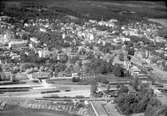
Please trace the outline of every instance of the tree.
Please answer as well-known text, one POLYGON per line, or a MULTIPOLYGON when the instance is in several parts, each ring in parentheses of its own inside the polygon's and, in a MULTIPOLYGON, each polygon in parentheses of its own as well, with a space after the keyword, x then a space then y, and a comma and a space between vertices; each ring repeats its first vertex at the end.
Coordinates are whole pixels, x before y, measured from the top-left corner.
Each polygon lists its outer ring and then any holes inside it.
POLYGON ((65 54, 64 54, 59 61, 62 63, 66 63, 68 60, 68 56, 65 54))
POLYGON ((165 27, 161 29, 160 29, 158 33, 158 35, 167 39, 167 35, 166 31, 167 33, 167 28, 165 27))
POLYGON ((136 109, 138 100, 138 97, 134 94, 130 94, 124 93, 120 95, 119 96, 116 100, 116 101, 118 105, 118 106, 123 113, 126 114, 131 114, 135 112, 132 110, 136 109))
POLYGON ((31 37, 27 34, 23 34, 22 38, 23 40, 27 40, 31 37))
POLYGON ((128 48, 133 47, 133 45, 132 41, 125 41, 124 43, 128 48))
POLYGON ((96 94, 97 89, 97 85, 96 81, 92 81, 91 86, 91 94, 94 95, 96 94))
POLYGON ((90 62, 91 63, 88 63, 86 67, 87 67, 89 72, 91 71, 97 74, 106 74, 112 72, 113 66, 112 67, 112 62, 110 61, 109 63, 101 59, 97 58, 92 58, 90 62))
POLYGON ((132 47, 133 48, 129 48, 128 51, 128 55, 132 55, 133 56, 135 52, 134 48, 132 47))
POLYGON ((25 71, 27 69, 35 66, 35 64, 31 63, 25 63, 21 65, 20 70, 25 71))
POLYGON ((148 103, 150 99, 147 95, 143 95, 142 97, 141 95, 142 99, 138 102, 137 106, 138 110, 137 108, 137 112, 144 112, 146 110, 148 103))
POLYGON ((110 83, 109 82, 106 77, 102 75, 98 75, 96 78, 96 81, 99 82, 106 84, 110 83))
POLYGON ((160 107, 155 114, 157 115, 155 116, 167 116, 167 105, 164 105, 160 107))
POLYGON ((73 77, 72 80, 72 82, 79 82, 80 80, 81 79, 77 77, 73 77))
MULTIPOLYGON (((122 88, 119 93, 118 97, 116 98, 116 102, 121 111, 125 114, 139 113, 144 112, 147 114, 152 114, 152 112, 155 108, 153 107, 156 107, 160 105, 160 103, 156 98, 155 100, 153 93, 152 95, 152 91, 149 90, 145 91, 141 91, 134 93, 127 93, 127 90, 125 90, 122 88)), ((148 116, 152 116, 150 115, 145 115, 148 116)))
POLYGON ((120 86, 119 94, 120 92, 121 94, 124 93, 128 93, 128 91, 129 91, 127 86, 122 86, 124 85, 120 86))
POLYGON ((119 65, 115 65, 117 66, 114 66, 113 72, 115 76, 122 77, 124 77, 124 69, 119 65))
POLYGON ((72 57, 70 60, 70 63, 73 64, 74 64, 79 60, 79 56, 74 56, 76 57, 72 57))
POLYGON ((55 71, 57 72, 61 72, 65 70, 66 69, 66 65, 65 65, 62 63, 57 63, 55 66, 55 71))
POLYGON ((0 67, 0 72, 4 71, 3 70, 1 64, 0 67))
POLYGON ((140 83, 138 78, 136 78, 132 81, 132 85, 134 89, 138 91, 139 89, 139 87, 140 83))
POLYGON ((73 66, 73 71, 77 73, 80 72, 81 67, 80 67, 78 63, 75 63, 73 66))
POLYGON ((159 110, 161 106, 160 100, 159 102, 157 99, 153 98, 151 99, 150 100, 144 113, 145 115, 146 116, 160 116, 155 113, 159 113, 156 111, 159 110))
POLYGON ((6 76, 4 72, 0 72, 0 81, 4 81, 9 79, 6 78, 6 76))
POLYGON ((122 52, 119 56, 119 60, 122 61, 124 61, 124 54, 122 52))

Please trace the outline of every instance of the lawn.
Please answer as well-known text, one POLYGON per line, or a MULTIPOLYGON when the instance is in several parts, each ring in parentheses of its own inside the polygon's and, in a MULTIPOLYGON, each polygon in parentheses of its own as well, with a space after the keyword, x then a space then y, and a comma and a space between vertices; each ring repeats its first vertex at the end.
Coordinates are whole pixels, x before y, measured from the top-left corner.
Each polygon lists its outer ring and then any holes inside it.
POLYGON ((8 105, 7 108, 8 109, 0 112, 0 116, 73 116, 71 115, 66 113, 60 112, 51 111, 41 110, 35 110, 27 109, 20 107, 16 105, 8 105))

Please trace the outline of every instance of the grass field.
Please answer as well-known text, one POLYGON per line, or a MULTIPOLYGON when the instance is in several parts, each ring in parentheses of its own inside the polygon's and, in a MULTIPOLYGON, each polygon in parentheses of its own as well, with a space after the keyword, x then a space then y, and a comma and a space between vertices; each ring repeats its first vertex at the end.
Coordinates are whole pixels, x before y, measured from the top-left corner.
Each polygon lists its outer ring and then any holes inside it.
POLYGON ((39 110, 35 110, 27 109, 20 107, 16 105, 8 105, 8 106, 7 110, 0 112, 0 116, 73 116, 67 113, 59 112, 51 111, 39 110))

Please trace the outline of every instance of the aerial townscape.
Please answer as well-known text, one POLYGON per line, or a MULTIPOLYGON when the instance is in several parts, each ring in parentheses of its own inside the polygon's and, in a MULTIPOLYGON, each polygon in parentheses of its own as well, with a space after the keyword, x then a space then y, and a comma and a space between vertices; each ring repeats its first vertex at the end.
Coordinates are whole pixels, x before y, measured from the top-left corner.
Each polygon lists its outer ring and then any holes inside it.
POLYGON ((114 1, 114 2, 98 0, 52 0, 48 1, 43 0, 35 2, 30 0, 32 2, 24 1, 8 1, 2 2, 0 6, 0 116, 167 116, 167 21, 162 18, 157 19, 153 18, 148 18, 149 15, 162 15, 167 19, 167 10, 163 2, 126 2, 114 1), (110 13, 104 10, 108 8, 114 10, 110 13), (162 5, 162 13, 157 13, 156 10, 160 10, 162 5), (151 5, 147 8, 143 7, 146 5, 151 5), (139 6, 134 8, 133 5, 139 6))

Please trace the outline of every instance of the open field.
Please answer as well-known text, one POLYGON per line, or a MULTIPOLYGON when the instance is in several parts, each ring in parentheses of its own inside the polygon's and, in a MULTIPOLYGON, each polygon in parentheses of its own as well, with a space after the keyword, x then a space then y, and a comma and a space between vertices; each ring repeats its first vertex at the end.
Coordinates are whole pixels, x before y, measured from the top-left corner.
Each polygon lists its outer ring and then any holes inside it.
POLYGON ((68 96, 73 97, 83 95, 81 96, 89 97, 90 95, 90 90, 91 86, 89 85, 78 85, 70 81, 66 81, 65 83, 62 81, 55 81, 55 83, 53 84, 48 84, 45 86, 40 83, 36 84, 32 83, 27 83, 23 85, 24 84, 18 84, 8 85, 0 86, 0 89, 3 89, 3 94, 0 94, 0 96, 16 96, 20 97, 35 98, 41 98, 45 96, 57 95, 58 96, 68 96), (12 88, 18 88, 22 90, 23 91, 8 91, 12 88), (21 89, 26 87, 28 87, 30 88, 26 90, 28 91, 24 91, 21 89))
POLYGON ((101 17, 108 18, 129 18, 138 16, 151 17, 158 18, 167 17, 166 8, 164 3, 158 4, 159 3, 150 2, 126 1, 127 2, 121 1, 101 1, 83 0, 62 0, 64 1, 56 0, 58 1, 47 2, 48 7, 60 7, 64 8, 77 12, 81 13, 82 15, 94 18, 103 18, 101 17), (69 5, 68 3, 69 1, 69 5))
MULTIPOLYGON (((93 18, 101 20, 103 17, 103 19, 107 19, 116 18, 122 20, 131 19, 141 19, 138 17, 143 16, 141 17, 158 18, 167 18, 167 12, 165 4, 165 2, 158 2, 138 1, 124 1, 102 0, 43 0, 39 2, 38 0, 34 1, 31 0, 24 2, 21 0, 17 0, 17 7, 30 7, 34 4, 32 3, 35 2, 35 5, 41 5, 45 6, 49 8, 53 11, 59 12, 70 15, 74 15, 78 17, 84 17, 93 18)), ((10 6, 9 4, 8 7, 10 6)), ((9 1, 11 0, 7 0, 9 1)))
POLYGON ((167 19, 158 19, 150 18, 149 21, 150 21, 161 24, 162 25, 166 27, 167 27, 167 19))

